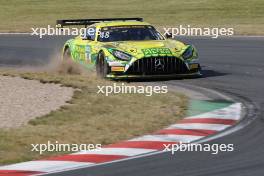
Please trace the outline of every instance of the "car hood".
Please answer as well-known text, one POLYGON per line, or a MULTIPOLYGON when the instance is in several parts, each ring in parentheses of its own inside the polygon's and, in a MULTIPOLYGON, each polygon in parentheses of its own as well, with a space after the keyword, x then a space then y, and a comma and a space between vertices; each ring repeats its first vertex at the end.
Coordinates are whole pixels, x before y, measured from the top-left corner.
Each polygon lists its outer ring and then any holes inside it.
POLYGON ((174 40, 161 40, 157 41, 130 41, 112 42, 108 43, 105 45, 107 48, 111 48, 126 52, 127 53, 131 54, 131 55, 136 57, 138 56, 142 57, 144 54, 143 50, 148 49, 154 49, 152 48, 159 49, 164 48, 168 50, 173 54, 171 55, 179 55, 185 50, 186 46, 186 45, 181 42, 174 40))

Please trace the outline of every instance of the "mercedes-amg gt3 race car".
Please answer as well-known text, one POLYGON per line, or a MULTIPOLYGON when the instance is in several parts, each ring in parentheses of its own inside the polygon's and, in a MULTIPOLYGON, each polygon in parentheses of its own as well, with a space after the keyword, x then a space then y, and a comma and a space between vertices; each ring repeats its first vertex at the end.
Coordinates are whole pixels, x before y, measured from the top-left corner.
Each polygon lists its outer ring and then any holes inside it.
POLYGON ((97 75, 103 78, 113 78, 117 79, 124 78, 144 78, 169 77, 180 76, 184 77, 189 76, 200 76, 200 64, 199 64, 197 51, 194 46, 172 39, 166 38, 151 25, 149 23, 143 22, 142 18, 114 18, 110 19, 91 19, 69 20, 57 20, 57 26, 61 28, 70 25, 84 25, 86 30, 85 33, 73 39, 68 40, 63 47, 63 60, 72 60, 85 66, 88 68, 95 66, 97 75))

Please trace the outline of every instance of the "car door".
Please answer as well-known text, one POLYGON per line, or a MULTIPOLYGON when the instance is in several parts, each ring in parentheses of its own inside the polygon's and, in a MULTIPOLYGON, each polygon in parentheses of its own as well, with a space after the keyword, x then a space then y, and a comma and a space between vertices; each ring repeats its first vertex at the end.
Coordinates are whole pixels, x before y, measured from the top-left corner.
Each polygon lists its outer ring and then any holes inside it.
POLYGON ((88 64, 88 65, 92 63, 92 49, 96 44, 95 37, 96 39, 96 28, 94 27, 90 27, 86 29, 86 33, 82 35, 75 40, 75 49, 74 57, 75 61, 76 61, 82 64, 88 64), (93 31, 95 32, 90 32, 93 31))

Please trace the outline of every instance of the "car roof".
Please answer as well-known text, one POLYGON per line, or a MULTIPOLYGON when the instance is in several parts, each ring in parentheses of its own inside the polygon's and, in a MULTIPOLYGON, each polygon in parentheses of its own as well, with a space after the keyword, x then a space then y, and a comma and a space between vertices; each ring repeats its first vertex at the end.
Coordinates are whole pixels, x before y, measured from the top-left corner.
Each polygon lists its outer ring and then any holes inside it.
POLYGON ((138 21, 109 21, 105 22, 102 22, 96 23, 91 26, 94 26, 100 28, 104 27, 115 26, 131 25, 150 25, 149 23, 138 21))

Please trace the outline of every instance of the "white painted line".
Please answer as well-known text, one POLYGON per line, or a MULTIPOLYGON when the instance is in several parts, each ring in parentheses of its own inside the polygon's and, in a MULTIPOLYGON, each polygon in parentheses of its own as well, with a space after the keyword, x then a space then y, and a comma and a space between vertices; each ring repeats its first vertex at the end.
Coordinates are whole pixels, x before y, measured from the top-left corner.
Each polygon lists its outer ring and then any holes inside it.
POLYGON ((32 33, 28 33, 24 32, 26 33, 21 33, 17 32, 16 34, 16 32, 12 33, 3 33, 5 32, 1 33, 0 31, 0 35, 30 35, 32 33))
POLYGON ((201 136, 185 135, 173 135, 169 134, 171 135, 147 135, 140 137, 129 140, 130 141, 150 141, 167 142, 189 142, 200 139, 201 138, 205 136, 201 136))
POLYGON ((0 167, 0 170, 12 170, 31 171, 46 172, 50 172, 68 169, 76 167, 80 167, 89 166, 95 163, 81 162, 62 161, 28 161, 30 162, 26 162, 4 166, 0 167))
POLYGON ((231 126, 231 125, 215 124, 198 123, 190 123, 186 124, 175 124, 168 127, 167 129, 187 129, 196 130, 194 129, 201 130, 211 130, 220 131, 226 129, 226 128, 231 126))
POLYGON ((134 156, 146 153, 154 152, 158 150, 148 149, 131 148, 103 148, 99 150, 84 151, 76 153, 71 154, 73 155, 78 154, 91 154, 108 155, 115 155, 130 156, 134 156))

